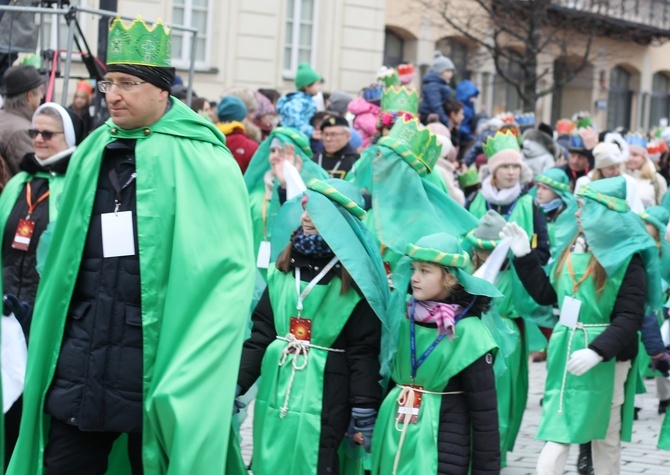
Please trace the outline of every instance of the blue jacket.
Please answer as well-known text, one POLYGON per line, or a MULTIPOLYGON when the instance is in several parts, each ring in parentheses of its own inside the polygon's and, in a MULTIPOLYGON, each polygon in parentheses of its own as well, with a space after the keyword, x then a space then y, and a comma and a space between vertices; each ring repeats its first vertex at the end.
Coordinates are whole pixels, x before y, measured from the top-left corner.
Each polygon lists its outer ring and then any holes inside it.
POLYGON ((477 97, 480 91, 472 81, 465 79, 458 84, 455 91, 455 98, 464 104, 464 119, 460 125, 459 130, 462 140, 472 140, 472 128, 473 126, 472 121, 475 115, 474 104, 472 98, 477 97))
POLYGON ((446 81, 434 71, 430 70, 423 78, 422 96, 419 108, 419 113, 422 117, 432 113, 438 114, 441 123, 449 128, 449 120, 444 110, 443 104, 451 98, 451 90, 446 81))
POLYGON ((318 108, 311 96, 301 91, 294 91, 279 99, 277 103, 277 111, 281 119, 281 125, 287 127, 291 127, 299 130, 311 138, 315 128, 310 125, 310 121, 318 108))

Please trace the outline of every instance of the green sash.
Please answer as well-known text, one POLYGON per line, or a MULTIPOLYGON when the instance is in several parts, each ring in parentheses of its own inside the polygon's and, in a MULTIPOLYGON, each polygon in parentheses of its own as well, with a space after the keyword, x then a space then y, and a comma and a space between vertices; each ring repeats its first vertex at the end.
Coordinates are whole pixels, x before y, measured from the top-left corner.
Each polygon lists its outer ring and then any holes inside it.
MULTIPOLYGON (((325 364, 330 351, 312 346, 306 356, 286 353, 288 343, 278 338, 267 347, 262 363, 260 384, 255 405, 254 424, 254 443, 253 472, 257 475, 274 475, 279 472, 294 475, 315 475, 317 470, 320 435, 325 364)), ((340 294, 341 280, 335 276, 327 285, 316 285, 305 299, 301 318, 312 319, 311 344, 324 348, 330 348, 342 331, 352 312, 362 297, 352 288, 344 295, 340 294)), ((277 336, 283 337, 289 334, 291 317, 296 315, 297 294, 295 279, 292 273, 282 273, 272 264, 268 270, 268 283, 277 336)), ((307 286, 307 282, 301 282, 301 292, 307 286)))
MULTIPOLYGON (((538 439, 562 443, 585 443, 591 440, 605 438, 609 421, 613 390, 615 361, 601 362, 582 376, 574 376, 566 370, 567 359, 575 350, 583 349, 607 328, 619 289, 628 266, 627 263, 607 279, 603 293, 597 299, 596 285, 592 274, 581 284, 575 297, 582 302, 580 311, 578 328, 573 330, 561 324, 557 325, 549 341, 547 364, 547 377, 543 403, 543 410, 538 433, 538 439)), ((574 281, 565 263, 557 279, 552 272, 551 278, 561 307, 565 296, 572 296, 574 281)), ((575 278, 579 283, 587 271, 591 253, 570 254, 575 278)), ((626 391, 626 401, 622 412, 623 420, 627 421, 627 413, 632 411, 630 388, 635 391, 635 377, 630 385, 630 371, 626 391)), ((622 440, 626 440, 628 430, 625 423, 622 427, 622 440)), ((631 371, 637 370, 634 364, 631 371)))
MULTIPOLYGON (((397 475, 421 475, 437 473, 437 435, 440 418, 442 395, 423 393, 417 424, 408 424, 403 446, 399 448, 401 433, 396 427, 402 427, 400 423, 396 426, 396 416, 398 408, 398 399, 402 390, 401 386, 411 384, 410 333, 410 321, 405 318, 401 322, 400 336, 395 365, 392 379, 399 385, 392 389, 382 403, 372 439, 373 475, 388 475, 392 473, 396 455, 400 451, 397 475)), ((452 342, 445 338, 441 341, 417 371, 415 383, 428 391, 438 393, 442 392, 452 378, 482 356, 496 349, 494 339, 479 318, 469 317, 459 321, 455 328, 456 337, 452 342)), ((437 329, 416 325, 416 340, 417 356, 433 343, 437 335, 437 329)))

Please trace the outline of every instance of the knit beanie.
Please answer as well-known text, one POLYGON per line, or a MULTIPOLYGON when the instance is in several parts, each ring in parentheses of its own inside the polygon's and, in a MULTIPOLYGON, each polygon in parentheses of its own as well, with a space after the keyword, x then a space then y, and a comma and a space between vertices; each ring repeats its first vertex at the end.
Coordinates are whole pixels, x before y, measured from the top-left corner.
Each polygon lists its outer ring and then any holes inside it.
POLYGON ((242 121, 247 115, 247 108, 242 100, 235 96, 226 96, 222 98, 217 107, 217 116, 221 122, 242 121))
POLYGON ((614 165, 620 164, 624 162, 622 151, 617 144, 605 142, 600 142, 593 150, 595 164, 594 169, 600 169, 614 165))
POLYGON ((434 51, 434 58, 431 70, 439 74, 447 70, 454 70, 455 68, 454 63, 450 59, 446 57, 439 51, 434 51))
POLYGON ((353 98, 348 94, 342 91, 335 91, 329 96, 330 103, 326 110, 336 112, 343 116, 347 113, 347 108, 349 104, 353 98))
POLYGON ((299 90, 316 82, 321 80, 320 75, 307 63, 301 63, 298 67, 295 78, 295 84, 297 89, 299 90))

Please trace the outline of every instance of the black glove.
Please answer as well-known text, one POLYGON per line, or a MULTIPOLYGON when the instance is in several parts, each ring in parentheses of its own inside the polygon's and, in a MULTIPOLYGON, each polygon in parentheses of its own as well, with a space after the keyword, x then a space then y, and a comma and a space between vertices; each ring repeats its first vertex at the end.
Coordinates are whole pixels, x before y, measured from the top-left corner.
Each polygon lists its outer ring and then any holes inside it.
POLYGON ((355 435, 360 432, 363 437, 363 446, 366 452, 370 452, 371 443, 374 426, 377 416, 377 410, 370 408, 352 408, 352 414, 347 434, 350 445, 356 447, 354 446, 361 445, 354 441, 355 435))
POLYGON ((660 356, 656 358, 652 358, 650 367, 654 370, 661 372, 664 377, 668 377, 670 373, 670 352, 664 352, 660 356))
POLYGON ((27 302, 21 301, 14 295, 8 293, 3 296, 3 316, 8 316, 13 313, 19 322, 23 321, 30 314, 32 310, 31 306, 27 302))
POLYGON ((237 399, 240 396, 241 392, 241 386, 237 384, 236 388, 234 404, 233 410, 233 414, 238 414, 242 409, 246 408, 247 405, 237 399))

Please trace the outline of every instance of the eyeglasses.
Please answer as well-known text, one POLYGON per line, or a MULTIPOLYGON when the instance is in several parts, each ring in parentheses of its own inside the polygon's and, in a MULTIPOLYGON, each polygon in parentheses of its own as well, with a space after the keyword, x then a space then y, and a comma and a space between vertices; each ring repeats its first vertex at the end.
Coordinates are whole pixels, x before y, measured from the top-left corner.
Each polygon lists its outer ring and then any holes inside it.
POLYGON ((142 84, 146 83, 148 81, 123 81, 119 82, 105 81, 101 81, 97 83, 97 85, 100 92, 105 93, 111 91, 112 86, 116 86, 123 91, 129 91, 142 84))
POLYGON ((48 141, 48 140, 52 139, 55 134, 62 134, 65 132, 61 131, 54 131, 44 130, 32 129, 28 129, 28 133, 31 139, 33 139, 37 137, 37 135, 41 135, 43 139, 48 141))
POLYGON ((335 133, 323 133, 322 136, 323 139, 331 139, 341 135, 345 134, 345 132, 339 132, 335 133))

